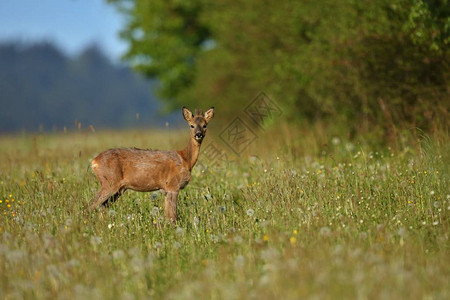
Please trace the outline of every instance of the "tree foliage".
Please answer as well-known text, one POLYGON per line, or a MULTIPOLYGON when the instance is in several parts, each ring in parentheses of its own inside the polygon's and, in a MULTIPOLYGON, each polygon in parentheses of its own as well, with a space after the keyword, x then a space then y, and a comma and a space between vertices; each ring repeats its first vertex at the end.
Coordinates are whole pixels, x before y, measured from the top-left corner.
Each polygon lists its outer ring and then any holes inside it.
POLYGON ((427 128, 435 116, 446 116, 449 107, 450 7, 448 0, 430 0, 364 1, 350 0, 324 1, 216 0, 190 0, 186 1, 172 0, 108 0, 127 14, 128 22, 121 36, 129 41, 130 49, 125 57, 144 73, 161 81, 161 95, 165 98, 169 108, 183 104, 207 106, 213 103, 222 113, 233 114, 262 90, 282 106, 285 117, 291 120, 312 120, 329 117, 334 121, 338 120, 355 128, 363 124, 368 128, 371 124, 402 123, 427 128))

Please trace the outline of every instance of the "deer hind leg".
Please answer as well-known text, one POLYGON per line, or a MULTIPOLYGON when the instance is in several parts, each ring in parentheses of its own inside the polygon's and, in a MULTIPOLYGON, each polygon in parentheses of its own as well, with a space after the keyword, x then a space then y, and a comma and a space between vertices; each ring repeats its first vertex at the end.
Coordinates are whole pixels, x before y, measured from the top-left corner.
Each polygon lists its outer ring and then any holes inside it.
POLYGON ((126 188, 122 187, 123 188, 120 188, 118 192, 117 192, 113 195, 108 198, 107 200, 100 204, 103 205, 104 207, 108 207, 111 204, 117 201, 118 198, 125 192, 126 188))
POLYGON ((165 202, 165 217, 175 223, 177 219, 177 203, 178 191, 175 192, 167 191, 165 202))
POLYGON ((108 201, 111 197, 115 197, 118 193, 112 190, 109 190, 101 189, 97 194, 92 200, 89 206, 89 209, 92 210, 97 208, 101 205, 108 201))
POLYGON ((98 208, 100 205, 105 204, 111 199, 114 201, 121 195, 121 191, 120 187, 113 186, 109 184, 106 180, 102 180, 104 181, 101 181, 101 188, 100 190, 92 200, 89 206, 89 209, 92 210, 98 208))

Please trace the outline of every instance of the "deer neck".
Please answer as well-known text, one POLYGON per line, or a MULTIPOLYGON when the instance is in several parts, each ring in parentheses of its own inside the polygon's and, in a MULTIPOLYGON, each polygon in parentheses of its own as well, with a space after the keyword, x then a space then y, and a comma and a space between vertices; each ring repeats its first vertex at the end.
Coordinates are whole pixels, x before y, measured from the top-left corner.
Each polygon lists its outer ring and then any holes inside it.
POLYGON ((180 151, 178 151, 182 158, 188 163, 189 169, 191 171, 197 161, 201 144, 191 137, 186 148, 180 151))

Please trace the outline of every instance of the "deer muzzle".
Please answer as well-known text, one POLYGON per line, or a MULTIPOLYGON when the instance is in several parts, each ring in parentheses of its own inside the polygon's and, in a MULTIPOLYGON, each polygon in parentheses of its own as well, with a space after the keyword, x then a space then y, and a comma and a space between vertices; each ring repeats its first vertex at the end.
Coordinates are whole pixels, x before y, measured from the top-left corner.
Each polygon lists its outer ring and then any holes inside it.
POLYGON ((204 134, 201 132, 196 132, 194 136, 194 138, 198 141, 202 140, 204 138, 204 134))

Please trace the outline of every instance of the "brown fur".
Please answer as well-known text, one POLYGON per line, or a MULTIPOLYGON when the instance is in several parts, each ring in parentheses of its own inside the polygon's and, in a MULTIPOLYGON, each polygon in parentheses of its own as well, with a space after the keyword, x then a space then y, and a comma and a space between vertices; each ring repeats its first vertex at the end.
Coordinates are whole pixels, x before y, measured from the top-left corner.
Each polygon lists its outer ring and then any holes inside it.
POLYGON ((206 131, 206 125, 214 115, 214 107, 203 113, 197 109, 195 115, 188 109, 183 107, 183 115, 191 128, 190 141, 185 149, 178 151, 145 150, 134 148, 119 148, 107 150, 99 154, 91 163, 92 168, 101 185, 101 189, 90 203, 90 209, 94 209, 105 203, 110 199, 115 200, 128 189, 143 192, 159 190, 166 193, 165 216, 175 222, 177 218, 176 208, 178 192, 188 184, 191 178, 191 171, 197 161, 200 147, 206 131))

